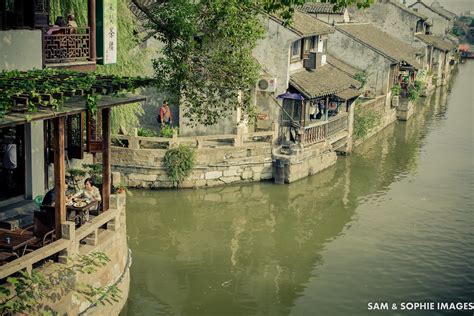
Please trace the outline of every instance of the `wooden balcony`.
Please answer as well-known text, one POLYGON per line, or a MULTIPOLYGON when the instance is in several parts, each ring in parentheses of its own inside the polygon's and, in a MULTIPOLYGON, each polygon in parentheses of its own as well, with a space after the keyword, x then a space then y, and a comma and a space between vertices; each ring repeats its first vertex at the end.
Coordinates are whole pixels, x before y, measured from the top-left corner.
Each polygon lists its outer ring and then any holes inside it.
POLYGON ((73 70, 95 70, 95 62, 92 57, 91 44, 91 29, 87 27, 72 28, 68 27, 59 27, 43 33, 43 58, 45 67, 53 68, 67 68, 73 70))
POLYGON ((302 142, 304 146, 312 145, 326 140, 330 138, 343 131, 348 131, 348 113, 341 113, 336 116, 331 118, 327 121, 318 122, 310 124, 305 126, 302 137, 302 142))

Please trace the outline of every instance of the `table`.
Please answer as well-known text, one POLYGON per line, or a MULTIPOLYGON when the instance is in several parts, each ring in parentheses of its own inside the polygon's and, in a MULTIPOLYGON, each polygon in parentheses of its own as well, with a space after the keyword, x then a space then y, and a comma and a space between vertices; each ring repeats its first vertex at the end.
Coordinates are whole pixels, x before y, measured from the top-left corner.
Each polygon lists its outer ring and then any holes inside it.
POLYGON ((33 235, 21 235, 17 233, 9 232, 0 232, 0 249, 4 249, 13 252, 20 250, 23 246, 23 250, 17 255, 22 256, 25 252, 28 244, 36 240, 36 237, 33 235), (9 238, 9 243, 8 241, 9 238))
POLYGON ((82 207, 67 206, 67 219, 70 220, 74 219, 75 223, 76 221, 76 226, 80 227, 82 225, 89 220, 89 210, 93 209, 94 207, 98 207, 98 201, 93 201, 89 203, 82 207))

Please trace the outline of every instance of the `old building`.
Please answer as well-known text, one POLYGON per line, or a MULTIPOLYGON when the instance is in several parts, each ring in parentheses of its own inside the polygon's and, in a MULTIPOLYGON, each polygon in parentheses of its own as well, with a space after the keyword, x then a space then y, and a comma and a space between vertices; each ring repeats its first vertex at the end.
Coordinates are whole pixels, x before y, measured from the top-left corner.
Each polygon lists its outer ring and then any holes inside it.
POLYGON ((379 0, 366 9, 357 9, 353 7, 350 8, 350 14, 351 18, 354 22, 365 23, 370 23, 394 37, 411 45, 416 39, 414 35, 430 33, 432 26, 432 24, 429 17, 413 10, 394 0, 379 0))
POLYGON ((429 21, 433 24, 432 33, 438 35, 444 36, 452 31, 454 25, 454 21, 457 15, 445 9, 436 1, 429 5, 422 0, 418 0, 408 7, 426 16, 430 17, 431 21, 429 21))
MULTIPOLYGON (((405 95, 410 84, 414 82, 417 70, 422 68, 419 62, 420 57, 413 47, 382 31, 370 24, 362 23, 336 24, 336 32, 330 36, 328 43, 328 50, 330 54, 351 64, 351 65, 363 70, 367 73, 367 82, 364 88, 364 95, 368 97, 387 96, 386 105, 388 109, 391 105, 391 90, 395 83, 401 83, 405 84, 405 95)), ((406 98, 402 98, 402 106, 398 108, 398 115, 400 119, 407 119, 412 112, 411 105, 406 98)))
POLYGON ((326 23, 331 24, 338 23, 349 22, 349 13, 347 8, 342 8, 334 9, 334 5, 330 3, 325 3, 309 2, 304 4, 301 8, 301 10, 314 17, 326 23))

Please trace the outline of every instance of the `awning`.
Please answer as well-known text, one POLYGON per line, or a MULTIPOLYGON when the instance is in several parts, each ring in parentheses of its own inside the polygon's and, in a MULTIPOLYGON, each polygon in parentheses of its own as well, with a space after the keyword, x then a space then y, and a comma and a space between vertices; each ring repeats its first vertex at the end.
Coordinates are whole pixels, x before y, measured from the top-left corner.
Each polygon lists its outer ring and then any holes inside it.
POLYGON ((354 98, 355 98, 361 95, 361 93, 359 90, 351 88, 349 88, 337 93, 336 92, 336 97, 337 97, 343 100, 348 100, 354 98))
POLYGON ((279 99, 283 99, 300 100, 304 100, 304 98, 301 94, 297 93, 290 93, 286 92, 288 93, 281 94, 276 97, 279 99))
MULTIPOLYGON (((22 124, 24 124, 33 121, 40 121, 65 116, 86 112, 86 102, 84 97, 73 97, 65 103, 60 109, 55 111, 48 107, 38 107, 38 112, 10 112, 5 114, 0 120, 0 128, 22 124)), ((119 97, 102 96, 102 98, 97 101, 97 110, 99 110, 116 106, 121 105, 145 101, 146 97, 141 96, 119 97)))

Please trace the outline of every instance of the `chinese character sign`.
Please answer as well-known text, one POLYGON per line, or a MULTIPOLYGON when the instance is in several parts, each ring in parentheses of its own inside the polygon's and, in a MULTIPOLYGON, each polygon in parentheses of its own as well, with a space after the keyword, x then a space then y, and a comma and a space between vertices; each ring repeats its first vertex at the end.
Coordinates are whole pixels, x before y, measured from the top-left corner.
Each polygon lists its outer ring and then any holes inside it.
POLYGON ((103 44, 103 64, 111 64, 116 63, 117 57, 117 0, 103 0, 103 44))

